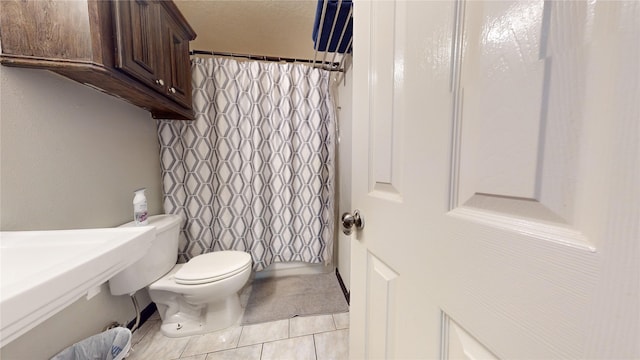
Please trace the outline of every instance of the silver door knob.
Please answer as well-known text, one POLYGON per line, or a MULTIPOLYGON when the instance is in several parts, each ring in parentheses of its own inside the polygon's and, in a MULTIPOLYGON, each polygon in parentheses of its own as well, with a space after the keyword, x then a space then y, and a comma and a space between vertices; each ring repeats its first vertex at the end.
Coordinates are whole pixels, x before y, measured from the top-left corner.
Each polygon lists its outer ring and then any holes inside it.
POLYGON ((364 220, 361 216, 360 212, 356 209, 353 213, 353 215, 347 212, 344 213, 341 218, 342 224, 342 230, 345 235, 351 235, 353 228, 360 230, 364 228, 364 220))
POLYGON ((162 79, 158 79, 155 81, 157 85, 164 86, 164 81, 162 79))
POLYGON ((176 89, 174 87, 170 87, 169 90, 170 93, 174 94, 176 93, 176 89))

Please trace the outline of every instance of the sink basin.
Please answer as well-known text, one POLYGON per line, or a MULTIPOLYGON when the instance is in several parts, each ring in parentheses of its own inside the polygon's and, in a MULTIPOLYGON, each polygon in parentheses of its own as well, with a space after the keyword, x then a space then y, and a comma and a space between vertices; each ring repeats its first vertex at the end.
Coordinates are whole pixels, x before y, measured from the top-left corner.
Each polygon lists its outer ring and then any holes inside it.
POLYGON ((138 260, 148 251, 155 236, 155 229, 149 225, 141 227, 69 230, 0 232, 0 347, 4 346, 102 284, 121 271, 138 260))

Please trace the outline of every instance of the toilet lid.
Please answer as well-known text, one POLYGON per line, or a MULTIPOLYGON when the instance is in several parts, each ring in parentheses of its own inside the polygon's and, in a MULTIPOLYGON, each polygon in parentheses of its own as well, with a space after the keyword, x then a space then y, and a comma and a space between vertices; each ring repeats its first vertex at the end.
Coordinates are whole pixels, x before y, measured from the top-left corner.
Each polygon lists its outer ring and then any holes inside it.
POLYGON ((251 256, 247 253, 240 251, 219 251, 196 256, 183 265, 174 275, 174 281, 179 284, 196 285, 216 281, 232 276, 244 270, 251 265, 251 256))

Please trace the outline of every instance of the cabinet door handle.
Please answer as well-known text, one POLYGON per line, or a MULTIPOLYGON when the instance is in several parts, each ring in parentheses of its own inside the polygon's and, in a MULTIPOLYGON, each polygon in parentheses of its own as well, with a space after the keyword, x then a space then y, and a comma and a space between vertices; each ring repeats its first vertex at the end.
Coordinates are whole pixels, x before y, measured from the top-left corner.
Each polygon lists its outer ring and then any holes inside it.
POLYGON ((162 79, 158 79, 154 82, 157 82, 155 83, 161 86, 164 86, 164 81, 162 79))
POLYGON ((169 93, 170 91, 173 95, 174 94, 176 93, 176 89, 174 87, 170 87, 169 89, 169 93))

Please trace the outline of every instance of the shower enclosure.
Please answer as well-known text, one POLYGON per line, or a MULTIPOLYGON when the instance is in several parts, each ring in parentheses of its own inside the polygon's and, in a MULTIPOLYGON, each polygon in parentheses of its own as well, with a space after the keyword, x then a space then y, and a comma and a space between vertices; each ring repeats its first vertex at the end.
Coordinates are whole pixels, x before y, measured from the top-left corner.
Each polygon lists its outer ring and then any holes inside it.
POLYGON ((158 119, 158 128, 165 212, 181 215, 185 219, 180 240, 179 261, 183 262, 198 254, 222 250, 241 250, 251 253, 255 271, 263 270, 273 263, 298 262, 321 264, 332 263, 334 231, 335 130, 334 111, 329 89, 330 72, 301 64, 249 61, 242 61, 226 58, 196 58, 192 60, 193 98, 196 120, 189 122, 158 119))

